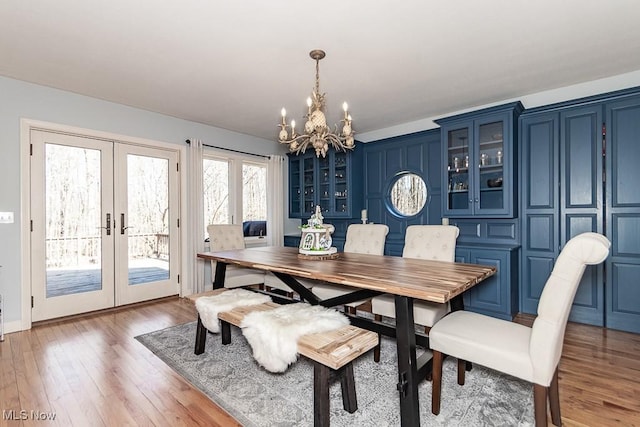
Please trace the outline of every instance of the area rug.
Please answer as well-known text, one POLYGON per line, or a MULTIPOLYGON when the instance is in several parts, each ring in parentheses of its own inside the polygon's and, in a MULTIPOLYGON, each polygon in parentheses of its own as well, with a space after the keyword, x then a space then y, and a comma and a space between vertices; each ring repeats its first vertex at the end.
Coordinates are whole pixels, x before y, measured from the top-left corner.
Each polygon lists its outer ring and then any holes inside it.
MULTIPOLYGON (((208 334, 205 352, 199 356, 194 354, 196 323, 192 322, 138 336, 136 339, 246 427, 281 426, 313 426, 313 370, 311 362, 302 357, 283 374, 272 374, 258 367, 251 354, 251 349, 238 328, 232 327, 232 343, 222 347, 219 335, 208 334)), ((444 362, 441 413, 435 417, 431 412, 431 382, 423 381, 419 387, 421 425, 446 426, 530 426, 534 424, 532 387, 527 383, 479 366, 467 373, 465 386, 459 386, 456 381, 455 360, 448 358, 444 362)), ((331 425, 336 427, 373 426, 400 426, 399 399, 396 389, 397 377, 397 363, 394 341, 383 337, 380 363, 374 363, 372 353, 359 358, 354 364, 358 409, 353 415, 343 410, 339 383, 334 383, 330 389, 331 425)))

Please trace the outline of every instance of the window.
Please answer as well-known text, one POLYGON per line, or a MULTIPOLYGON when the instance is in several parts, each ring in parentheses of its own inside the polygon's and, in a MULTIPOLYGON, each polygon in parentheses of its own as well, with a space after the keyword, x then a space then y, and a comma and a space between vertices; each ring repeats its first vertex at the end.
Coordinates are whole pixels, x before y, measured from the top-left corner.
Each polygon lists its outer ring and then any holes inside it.
POLYGON ((246 235, 266 236, 267 204, 267 163, 253 160, 250 161, 240 157, 223 157, 205 154, 203 161, 204 220, 205 231, 208 224, 243 224, 246 235), (238 221, 241 217, 242 221, 238 221))
POLYGON ((205 231, 208 224, 231 224, 231 215, 229 201, 229 177, 230 165, 228 160, 223 160, 208 158, 203 158, 203 173, 204 209, 205 231))
POLYGON ((423 179, 415 173, 402 173, 392 186, 390 192, 390 201, 397 214, 401 216, 412 216, 418 214, 423 208, 427 201, 427 188, 423 179))
POLYGON ((242 168, 243 182, 243 221, 266 221, 267 215, 266 207, 267 203, 266 189, 267 175, 267 170, 266 165, 244 163, 242 168))

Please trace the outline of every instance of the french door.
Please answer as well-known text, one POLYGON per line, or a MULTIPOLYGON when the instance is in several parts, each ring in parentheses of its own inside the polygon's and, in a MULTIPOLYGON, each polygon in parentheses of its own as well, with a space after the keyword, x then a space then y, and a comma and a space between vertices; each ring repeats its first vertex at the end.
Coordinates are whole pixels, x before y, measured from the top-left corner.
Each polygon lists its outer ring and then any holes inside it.
POLYGON ((107 308, 170 295, 178 293, 179 246, 178 233, 178 151, 145 147, 94 138, 33 130, 31 134, 32 153, 31 162, 31 184, 32 228, 31 238, 32 320, 37 321, 107 308))

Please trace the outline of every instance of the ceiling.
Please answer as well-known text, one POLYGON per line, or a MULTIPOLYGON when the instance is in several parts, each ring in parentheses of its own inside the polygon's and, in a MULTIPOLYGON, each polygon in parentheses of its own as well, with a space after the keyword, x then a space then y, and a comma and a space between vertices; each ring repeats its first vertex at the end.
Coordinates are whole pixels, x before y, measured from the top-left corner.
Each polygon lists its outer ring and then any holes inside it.
POLYGON ((277 137, 280 110, 284 105, 299 124, 306 109, 305 101, 314 84, 315 63, 308 55, 312 49, 324 49, 328 55, 320 63, 320 87, 327 95, 327 116, 332 124, 340 119, 342 101, 348 101, 356 132, 363 133, 574 84, 640 70, 640 3, 636 0, 537 0, 363 1, 246 0, 240 1, 190 0, 175 1, 137 0, 82 1, 76 0, 3 0, 0 4, 0 75, 69 91, 272 140, 277 137))

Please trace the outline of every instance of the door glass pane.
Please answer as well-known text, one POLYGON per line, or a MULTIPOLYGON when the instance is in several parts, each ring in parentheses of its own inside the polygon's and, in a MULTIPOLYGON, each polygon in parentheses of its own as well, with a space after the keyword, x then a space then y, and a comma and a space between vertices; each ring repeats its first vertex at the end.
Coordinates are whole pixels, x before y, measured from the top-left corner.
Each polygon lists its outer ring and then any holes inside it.
POLYGON ((99 150, 74 147, 52 144, 45 144, 45 159, 46 253, 46 294, 47 298, 102 289, 102 277, 101 226, 105 225, 101 217, 101 155, 99 150))
POLYGON ((207 237, 206 232, 207 225, 212 224, 231 224, 229 204, 229 162, 225 160, 207 159, 203 159, 203 187, 204 209, 204 222, 205 238, 207 237))
POLYGON ((470 159, 469 140, 469 132, 468 127, 454 130, 448 132, 448 210, 464 210, 469 209, 469 187, 470 183, 469 168, 470 159))
POLYGON ((496 122, 479 125, 479 160, 478 158, 480 180, 479 184, 480 192, 480 209, 501 209, 504 207, 503 186, 503 155, 504 151, 503 136, 503 121, 496 122))
MULTIPOLYGON (((169 160, 129 154, 127 158, 127 192, 128 212, 123 225, 128 227, 124 232, 128 234, 128 284, 133 285, 169 279, 169 191, 168 182, 169 160)), ((116 231, 122 233, 122 229, 116 231)))

